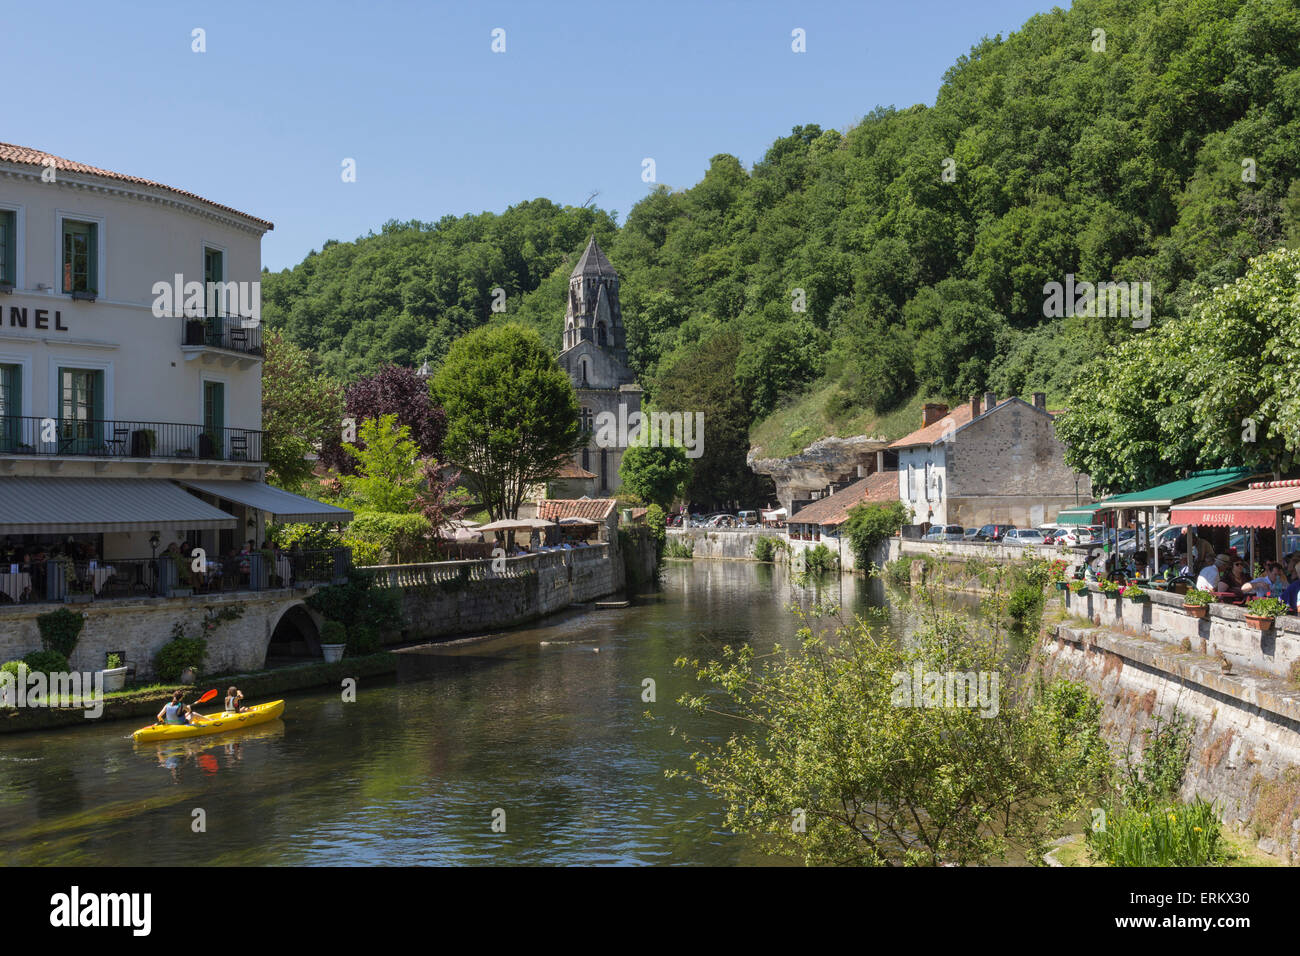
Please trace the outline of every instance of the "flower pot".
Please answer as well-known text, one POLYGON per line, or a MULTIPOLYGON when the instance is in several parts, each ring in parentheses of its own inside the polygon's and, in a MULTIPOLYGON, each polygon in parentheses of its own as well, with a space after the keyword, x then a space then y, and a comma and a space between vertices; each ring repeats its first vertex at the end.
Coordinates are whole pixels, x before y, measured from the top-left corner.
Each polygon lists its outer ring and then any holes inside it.
POLYGON ((194 684, 196 677, 195 669, 192 667, 187 667, 182 670, 180 677, 181 684, 194 684))
POLYGON ((330 663, 341 661, 347 644, 322 644, 321 646, 325 662, 330 663))
POLYGON ((1065 591, 1068 587, 1067 583, 1063 581, 1058 581, 1060 582, 1056 582, 1056 589, 1059 591, 1065 591))
POLYGON ((1191 617, 1197 619, 1201 619, 1205 618, 1208 612, 1208 605, 1196 605, 1182 604, 1183 610, 1191 617))
POLYGON ((1272 628, 1275 620, 1273 617, 1256 615, 1246 613, 1245 617, 1249 626, 1260 631, 1266 631, 1272 628))
POLYGON ((123 690, 128 669, 127 667, 119 667, 101 671, 102 679, 102 687, 105 692, 119 691, 123 690))

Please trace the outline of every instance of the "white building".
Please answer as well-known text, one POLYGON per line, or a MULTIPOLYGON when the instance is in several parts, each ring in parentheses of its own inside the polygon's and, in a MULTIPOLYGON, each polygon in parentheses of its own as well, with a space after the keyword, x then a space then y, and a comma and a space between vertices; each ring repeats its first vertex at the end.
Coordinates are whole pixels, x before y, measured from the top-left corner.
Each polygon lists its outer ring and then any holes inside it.
MULTIPOLYGON (((151 557, 153 549, 182 539, 215 558, 237 550, 250 539, 262 545, 267 520, 348 520, 350 513, 265 486, 261 423, 260 239, 273 224, 175 188, 0 143, 0 550, 0 564, 23 552, 73 551, 103 561, 151 557)), ((15 582, 0 581, 0 593, 14 598, 15 582)))

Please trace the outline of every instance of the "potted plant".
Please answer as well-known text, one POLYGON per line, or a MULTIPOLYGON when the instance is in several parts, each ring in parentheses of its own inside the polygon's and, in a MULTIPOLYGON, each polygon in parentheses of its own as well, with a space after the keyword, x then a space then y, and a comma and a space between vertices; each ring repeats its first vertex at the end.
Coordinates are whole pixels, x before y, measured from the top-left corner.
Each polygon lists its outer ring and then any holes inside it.
POLYGON ((1052 561, 1049 568, 1050 579, 1054 584, 1057 591, 1066 591, 1067 583, 1065 578, 1067 566, 1065 561, 1061 559, 1057 559, 1052 561))
POLYGON ((1069 582, 1068 589, 1075 594, 1081 594, 1087 591, 1087 581, 1080 579, 1069 582))
POLYGON ((1184 594, 1183 608, 1191 617, 1199 619, 1204 618, 1208 612, 1208 606, 1215 601, 1214 593, 1202 590, 1192 589, 1184 594))
POLYGON ((1263 598, 1248 602, 1245 607, 1245 613, 1246 619, 1250 626, 1261 631, 1266 631, 1273 627, 1276 616, 1286 613, 1288 609, 1283 602, 1275 598, 1263 598))
POLYGON ((327 621, 321 628, 321 645, 325 662, 332 663, 341 660, 346 646, 347 636, 346 629, 343 624, 337 621, 327 621))
POLYGON ((1147 601, 1149 600, 1147 593, 1141 588, 1136 585, 1128 585, 1123 591, 1124 597, 1135 603, 1147 601))
POLYGON ((124 686, 128 668, 123 665, 122 658, 119 653, 108 653, 107 658, 107 666, 102 672, 103 690, 107 692, 120 691, 124 686))
POLYGON ((1121 596, 1121 589, 1117 583, 1108 579, 1103 579, 1098 581, 1098 590, 1105 596, 1117 599, 1121 596))

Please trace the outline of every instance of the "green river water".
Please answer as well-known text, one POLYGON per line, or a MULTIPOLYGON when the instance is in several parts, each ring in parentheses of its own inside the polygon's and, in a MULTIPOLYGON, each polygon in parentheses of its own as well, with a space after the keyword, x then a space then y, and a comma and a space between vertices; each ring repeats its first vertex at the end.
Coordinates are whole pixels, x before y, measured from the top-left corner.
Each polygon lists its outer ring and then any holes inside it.
POLYGON ((847 613, 866 613, 884 600, 880 583, 846 575, 825 577, 816 589, 796 586, 782 568, 741 563, 669 562, 661 589, 628 609, 571 610, 535 626, 439 646, 405 657, 397 679, 361 682, 355 702, 344 703, 337 689, 290 695, 283 719, 230 738, 191 741, 163 747, 132 744, 133 720, 0 738, 0 859, 11 865, 173 865, 198 858, 208 865, 507 864, 785 864, 724 829, 721 803, 689 782, 665 779, 665 769, 687 769, 688 747, 668 732, 676 724, 696 737, 726 735, 732 724, 688 714, 674 701, 698 685, 673 660, 716 656, 722 644, 752 641, 759 650, 793 640, 794 620, 785 607, 789 601, 841 601, 847 613), (657 702, 642 702, 644 678, 655 679, 657 702), (196 808, 206 815, 206 832, 193 831, 196 808), (504 810, 505 833, 492 829, 496 809, 504 810))

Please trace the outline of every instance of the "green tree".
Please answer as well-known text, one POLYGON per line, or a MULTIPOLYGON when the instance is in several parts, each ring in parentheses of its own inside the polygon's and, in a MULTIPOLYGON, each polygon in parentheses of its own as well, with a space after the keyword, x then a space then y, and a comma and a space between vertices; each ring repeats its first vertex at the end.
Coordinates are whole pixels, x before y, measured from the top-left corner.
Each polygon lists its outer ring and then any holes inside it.
POLYGON ((455 341, 434 380, 434 389, 449 421, 444 447, 447 458, 463 469, 467 480, 492 518, 514 517, 529 487, 553 477, 560 463, 578 448, 582 440, 576 395, 566 373, 560 369, 553 354, 542 345, 536 330, 509 322, 480 329, 455 341))
POLYGON ((342 476, 343 486, 350 500, 360 509, 391 514, 403 514, 412 511, 417 496, 420 471, 417 446, 411 441, 409 427, 397 425, 395 412, 361 422, 357 435, 364 443, 364 448, 345 443, 344 447, 358 462, 356 476, 342 476))
MULTIPOLYGON (((619 471, 623 489, 647 503, 666 509, 682 495, 691 475, 691 467, 684 450, 677 445, 661 445, 657 447, 632 446, 624 452, 619 471)), ((643 406, 643 415, 651 414, 649 406, 643 406)))
POLYGON ((312 475, 312 465, 306 456, 320 447, 327 436, 338 434, 341 428, 342 390, 327 374, 318 371, 312 357, 273 330, 263 337, 265 355, 262 373, 262 454, 269 467, 269 478, 275 485, 297 491, 312 475))
POLYGON ((695 711, 711 710, 736 719, 738 731, 724 741, 698 741, 693 774, 727 803, 727 828, 764 837, 765 845, 813 864, 866 865, 978 865, 1001 859, 1014 850, 1033 860, 1095 794, 1109 773, 1108 749, 1100 733, 1100 706, 1081 685, 1057 683, 1029 695, 1027 680, 1008 669, 1003 646, 978 633, 968 618, 943 613, 919 630, 907 646, 872 633, 862 622, 817 634, 817 620, 805 621, 796 651, 777 650, 773 659, 759 665, 751 647, 725 648, 721 660, 692 665, 711 692, 681 700, 695 711), (952 672, 984 676, 983 695, 960 707, 942 697, 943 676, 952 672), (922 675, 916 699, 914 673, 922 675))

